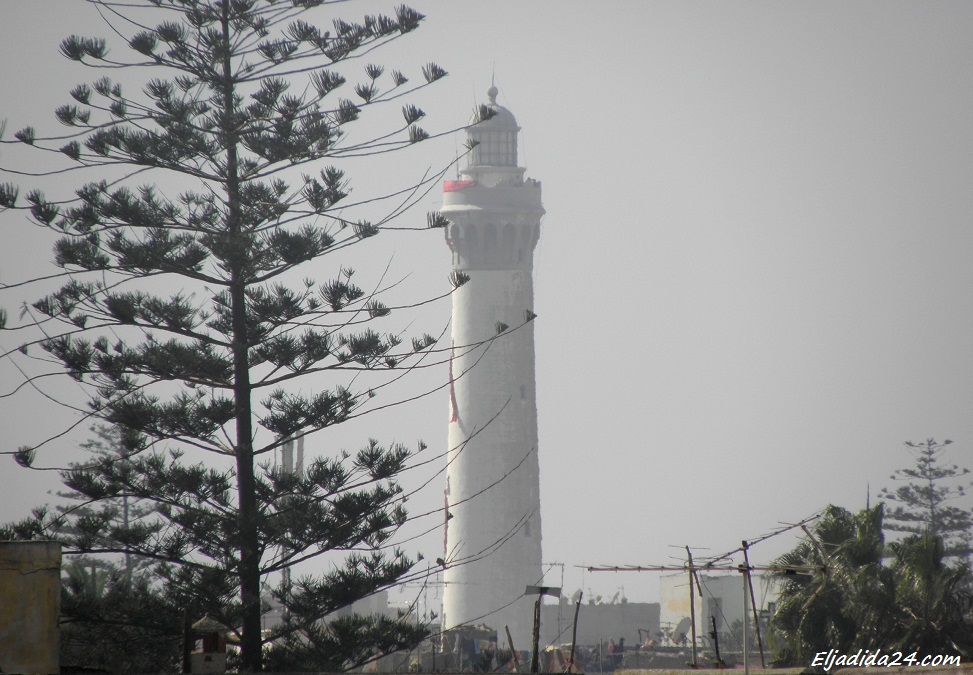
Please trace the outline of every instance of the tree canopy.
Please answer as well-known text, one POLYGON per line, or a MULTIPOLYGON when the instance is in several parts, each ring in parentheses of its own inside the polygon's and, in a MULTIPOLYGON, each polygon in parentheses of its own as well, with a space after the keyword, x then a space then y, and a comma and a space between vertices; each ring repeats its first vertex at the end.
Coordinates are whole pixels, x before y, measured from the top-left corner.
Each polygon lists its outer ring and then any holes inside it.
POLYGON ((943 461, 951 440, 939 442, 932 438, 920 443, 909 441, 905 445, 915 460, 915 466, 896 470, 889 478, 899 484, 897 488, 883 488, 879 496, 891 505, 885 519, 887 530, 920 535, 929 535, 943 538, 948 555, 964 555, 970 553, 973 540, 973 512, 950 503, 966 495, 966 489, 972 484, 967 477, 971 470, 954 464, 948 465, 943 461))
POLYGON ((778 605, 771 623, 771 642, 779 665, 810 666, 816 654, 832 650, 849 655, 860 649, 925 654, 960 654, 964 659, 973 654, 973 608, 969 591, 969 568, 944 562, 941 538, 919 534, 885 545, 883 530, 883 504, 855 513, 830 505, 809 531, 809 536, 775 562, 783 566, 819 565, 822 569, 809 576, 793 575, 783 577, 778 605))
MULTIPOLYGON (((407 517, 399 476, 424 448, 367 440, 357 452, 315 457, 300 475, 268 462, 283 443, 336 426, 377 407, 386 386, 415 369, 441 361, 435 334, 403 335, 400 307, 382 303, 383 275, 366 292, 338 255, 391 228, 442 175, 427 175, 390 194, 351 201, 351 181, 341 163, 401 151, 432 136, 418 124, 426 115, 409 97, 447 74, 441 66, 427 62, 416 75, 367 61, 378 47, 416 31, 424 17, 407 6, 354 21, 333 17, 327 30, 317 24, 335 2, 324 0, 89 0, 123 44, 119 54, 105 39, 71 35, 60 44, 63 57, 108 74, 76 87, 55 115, 68 131, 53 136, 26 125, 3 142, 24 144, 62 163, 32 177, 87 175, 71 195, 54 196, 10 182, 0 185, 0 208, 25 211, 36 226, 55 233, 54 263, 64 272, 60 288, 25 306, 19 323, 2 326, 20 342, 6 347, 2 358, 24 360, 25 379, 34 386, 55 373, 65 373, 88 392, 80 423, 96 418, 117 430, 119 450, 63 469, 64 484, 84 503, 84 511, 38 510, 33 518, 5 529, 7 536, 55 536, 73 552, 138 555, 169 588, 236 631, 244 670, 261 670, 263 644, 274 639, 303 650, 297 660, 321 670, 342 670, 418 640, 426 629, 401 621, 360 617, 321 624, 323 618, 357 600, 409 578, 417 561, 392 543, 407 517), (270 636, 261 635, 262 587, 299 563, 332 553, 344 554, 326 574, 278 583, 272 595, 287 609, 287 620, 270 636), (400 106, 401 123, 379 130, 364 123, 372 109, 400 106), (117 506, 121 498, 146 506, 138 516, 119 523, 117 506), (387 203, 378 219, 354 214, 387 203), (371 373, 386 373, 384 381, 365 380, 371 373)), ((53 442, 50 438, 10 452, 23 467, 31 467, 53 442)), ((468 279, 456 273, 437 295, 446 296, 468 279)), ((431 213, 415 230, 446 225, 440 215, 431 213)))

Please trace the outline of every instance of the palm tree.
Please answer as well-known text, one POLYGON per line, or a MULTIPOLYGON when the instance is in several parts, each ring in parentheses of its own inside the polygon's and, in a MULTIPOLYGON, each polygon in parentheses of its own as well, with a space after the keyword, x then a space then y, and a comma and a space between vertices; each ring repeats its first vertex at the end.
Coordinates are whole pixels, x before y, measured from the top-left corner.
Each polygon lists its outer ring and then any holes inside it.
POLYGON ((775 564, 783 566, 823 566, 811 576, 785 576, 778 607, 771 624, 771 643, 778 663, 808 665, 817 653, 834 649, 843 652, 887 646, 889 635, 888 613, 894 606, 894 584, 889 570, 882 565, 884 542, 882 531, 883 506, 879 505, 855 514, 839 507, 829 506, 813 526, 812 536, 800 542, 796 548, 780 557, 775 564))
POLYGON ((63 566, 63 576, 62 581, 63 593, 72 598, 85 599, 96 599, 102 597, 105 593, 108 582, 112 574, 112 564, 82 556, 73 558, 63 566))
POLYGON ((785 576, 777 609, 771 621, 771 644, 777 665, 808 666, 817 654, 834 649, 839 654, 851 654, 860 650, 900 651, 907 655, 959 654, 967 659, 973 652, 973 613, 968 583, 969 570, 962 566, 951 566, 943 563, 944 549, 941 537, 918 535, 884 545, 882 504, 855 513, 830 505, 813 527, 809 537, 775 562, 782 566, 823 566, 811 576, 785 576))
POLYGON ((961 565, 951 566, 944 563, 945 547, 941 536, 913 535, 901 541, 889 543, 888 548, 892 555, 891 568, 896 579, 896 594, 902 622, 901 637, 889 645, 904 652, 916 651, 925 654, 956 652, 966 655, 973 653, 973 613, 970 606, 973 598, 969 590, 969 569, 961 565))

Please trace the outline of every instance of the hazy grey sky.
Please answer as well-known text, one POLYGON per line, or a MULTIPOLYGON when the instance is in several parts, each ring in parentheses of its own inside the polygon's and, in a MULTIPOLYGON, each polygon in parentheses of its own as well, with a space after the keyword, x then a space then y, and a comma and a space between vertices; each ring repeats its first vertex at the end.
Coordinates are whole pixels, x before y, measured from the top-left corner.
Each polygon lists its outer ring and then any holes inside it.
MULTIPOLYGON (((857 510, 909 459, 901 443, 930 437, 954 439, 953 460, 973 467, 973 4, 966 2, 717 2, 632 0, 597 3, 495 0, 488 2, 415 2, 429 20, 419 31, 373 59, 415 73, 429 59, 441 63, 451 75, 421 98, 432 131, 462 124, 495 78, 500 98, 522 125, 521 162, 543 185, 546 214, 535 261, 537 365, 544 560, 565 563, 565 586, 609 596, 622 585, 632 601, 656 596, 655 575, 582 574, 575 564, 666 564, 687 544, 718 553, 833 503, 857 510)), ((7 135, 26 124, 57 131, 52 112, 73 85, 99 76, 58 57, 56 44, 70 32, 109 36, 85 3, 65 0, 5 0, 0 42, 0 119, 8 118, 7 135)), ((340 446, 353 448, 368 436, 445 446, 448 416, 447 394, 441 392, 407 410, 363 421, 340 446)), ((416 236, 392 235, 374 264, 389 262, 419 297, 442 289, 450 258, 440 233, 416 236)), ((9 284, 41 269, 51 242, 9 212, 1 216, 0 279, 9 284)), ((0 426, 7 451, 30 441, 65 415, 27 396, 0 400, 0 426)), ((57 485, 50 474, 37 479, 0 456, 0 521, 21 516, 57 485)), ((420 173, 453 157, 457 141, 447 140, 425 147, 403 170, 420 173)), ((752 560, 764 563, 794 542, 783 537, 754 548, 752 560)), ((443 538, 437 531, 408 547, 435 559, 443 538)), ((448 319, 449 305, 439 305, 419 329, 438 330, 448 319)), ((392 8, 394 2, 341 5, 348 16, 392 8)), ((417 512, 442 503, 437 485, 412 505, 417 512)), ((437 204, 435 193, 411 217, 418 225, 437 204)), ((18 376, 3 365, 4 392, 18 376)), ((338 442, 321 438, 316 451, 331 451, 338 442)), ((0 166, 8 168, 14 156, 4 148, 0 166)), ((0 292, 0 305, 11 307, 10 292, 0 292)), ((357 174, 358 185, 383 178, 357 174)))

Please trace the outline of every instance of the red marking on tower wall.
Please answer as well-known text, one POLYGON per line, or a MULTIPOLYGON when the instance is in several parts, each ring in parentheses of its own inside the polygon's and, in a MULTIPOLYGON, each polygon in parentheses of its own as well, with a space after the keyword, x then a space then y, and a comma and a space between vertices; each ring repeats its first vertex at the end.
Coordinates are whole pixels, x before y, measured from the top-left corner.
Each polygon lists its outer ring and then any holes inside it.
POLYGON ((458 422, 458 408, 455 395, 453 371, 453 357, 452 352, 449 361, 449 380, 450 402, 450 411, 451 409, 450 423, 458 422))

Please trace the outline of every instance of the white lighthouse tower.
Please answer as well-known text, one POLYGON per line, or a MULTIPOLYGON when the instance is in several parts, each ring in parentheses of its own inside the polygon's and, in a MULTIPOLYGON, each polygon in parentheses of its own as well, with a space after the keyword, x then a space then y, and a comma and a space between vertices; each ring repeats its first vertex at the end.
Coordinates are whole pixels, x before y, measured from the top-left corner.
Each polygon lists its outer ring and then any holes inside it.
POLYGON ((496 103, 497 88, 488 91, 493 117, 466 129, 470 139, 478 141, 459 180, 445 183, 442 212, 450 222, 446 232, 454 270, 468 275, 472 279, 453 294, 449 445, 443 615, 444 627, 484 624, 497 630, 501 643, 508 627, 517 649, 530 649, 534 598, 525 597, 525 586, 541 584, 541 537, 533 319, 533 254, 543 213, 540 182, 524 178, 525 169, 517 165, 518 126, 512 113, 496 103))

